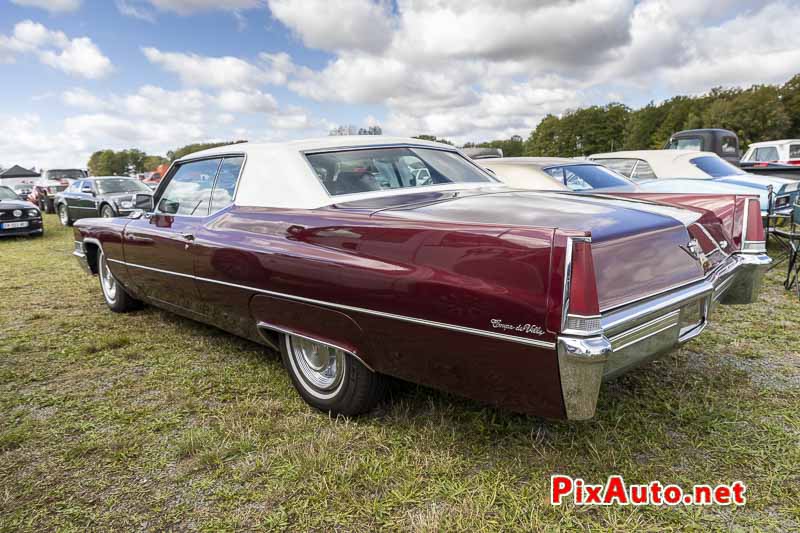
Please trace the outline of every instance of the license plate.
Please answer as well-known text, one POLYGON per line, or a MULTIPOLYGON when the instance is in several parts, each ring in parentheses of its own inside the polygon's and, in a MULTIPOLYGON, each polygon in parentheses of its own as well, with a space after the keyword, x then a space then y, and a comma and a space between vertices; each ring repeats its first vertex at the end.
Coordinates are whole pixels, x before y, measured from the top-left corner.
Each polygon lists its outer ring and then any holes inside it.
POLYGON ((30 222, 24 221, 22 222, 14 222, 6 223, 2 224, 2 229, 11 229, 28 227, 29 223, 30 222))

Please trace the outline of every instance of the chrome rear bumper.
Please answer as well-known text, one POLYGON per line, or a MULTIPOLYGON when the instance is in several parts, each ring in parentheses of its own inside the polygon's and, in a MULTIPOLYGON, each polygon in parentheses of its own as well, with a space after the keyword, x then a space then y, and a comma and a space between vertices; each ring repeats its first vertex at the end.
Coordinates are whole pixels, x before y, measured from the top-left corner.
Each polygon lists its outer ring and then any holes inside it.
POLYGON ((557 348, 563 398, 568 419, 580 420, 594 417, 601 381, 611 379, 688 341, 700 334, 708 324, 709 315, 718 304, 749 304, 757 300, 763 277, 772 260, 766 254, 733 254, 702 281, 604 313, 601 320, 602 334, 589 337, 559 336, 557 348))

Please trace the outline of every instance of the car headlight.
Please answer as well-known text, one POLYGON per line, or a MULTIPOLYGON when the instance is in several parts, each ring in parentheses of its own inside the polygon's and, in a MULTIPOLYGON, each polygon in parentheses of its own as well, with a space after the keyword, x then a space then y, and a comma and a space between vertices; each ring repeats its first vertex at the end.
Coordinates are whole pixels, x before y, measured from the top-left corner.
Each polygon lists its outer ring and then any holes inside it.
POLYGON ((134 205, 132 201, 121 201, 120 203, 119 201, 119 206, 124 209, 132 209, 134 205))
POLYGON ((31 217, 38 217, 39 215, 39 211, 36 209, 32 209, 28 210, 28 216, 31 217))

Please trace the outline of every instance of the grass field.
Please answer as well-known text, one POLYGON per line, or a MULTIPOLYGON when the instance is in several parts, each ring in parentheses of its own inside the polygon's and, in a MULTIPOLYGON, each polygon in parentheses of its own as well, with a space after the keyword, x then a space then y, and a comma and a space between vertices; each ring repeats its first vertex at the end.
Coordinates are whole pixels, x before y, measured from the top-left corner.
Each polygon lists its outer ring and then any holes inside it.
POLYGON ((128 315, 114 315, 105 308, 96 278, 85 276, 71 256, 72 236, 49 214, 45 238, 0 240, 0 531, 111 529, 421 530, 644 529, 748 529, 797 530, 800 526, 800 300, 782 290, 779 270, 771 273, 760 303, 749 307, 722 307, 707 333, 678 351, 604 386, 596 419, 582 423, 551 421, 517 415, 413 385, 395 387, 392 399, 368 416, 353 420, 331 419, 307 407, 295 393, 276 354, 211 328, 150 308, 128 315), (746 482, 748 501, 745 507, 551 507, 548 503, 549 476, 555 472, 582 477, 588 482, 603 482, 609 474, 623 474, 627 483, 670 482, 686 488, 697 483, 746 482))

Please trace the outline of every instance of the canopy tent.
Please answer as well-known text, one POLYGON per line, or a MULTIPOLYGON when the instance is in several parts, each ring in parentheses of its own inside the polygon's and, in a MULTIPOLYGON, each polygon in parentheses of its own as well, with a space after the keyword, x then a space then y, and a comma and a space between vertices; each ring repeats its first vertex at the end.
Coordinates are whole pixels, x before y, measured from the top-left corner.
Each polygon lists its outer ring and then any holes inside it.
POLYGON ((39 177, 40 174, 24 168, 18 165, 15 165, 10 168, 0 173, 0 180, 4 179, 19 178, 32 178, 39 177))

